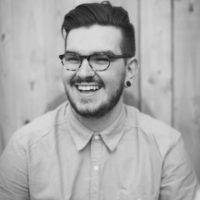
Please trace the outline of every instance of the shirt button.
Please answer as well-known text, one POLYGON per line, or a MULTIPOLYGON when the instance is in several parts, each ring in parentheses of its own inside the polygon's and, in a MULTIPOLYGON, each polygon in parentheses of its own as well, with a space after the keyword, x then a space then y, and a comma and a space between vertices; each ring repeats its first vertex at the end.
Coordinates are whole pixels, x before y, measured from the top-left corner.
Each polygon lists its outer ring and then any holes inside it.
POLYGON ((92 168, 96 171, 100 170, 99 169, 99 167, 100 166, 96 165, 92 168))
POLYGON ((94 138, 95 140, 99 140, 100 138, 100 136, 99 135, 95 135, 94 138))

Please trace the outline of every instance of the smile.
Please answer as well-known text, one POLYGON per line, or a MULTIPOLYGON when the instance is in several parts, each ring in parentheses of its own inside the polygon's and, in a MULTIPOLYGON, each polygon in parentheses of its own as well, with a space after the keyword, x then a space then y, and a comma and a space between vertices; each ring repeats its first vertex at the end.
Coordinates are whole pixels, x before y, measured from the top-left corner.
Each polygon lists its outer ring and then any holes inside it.
POLYGON ((100 85, 88 84, 78 84, 77 86, 76 84, 76 88, 81 92, 94 92, 99 90, 100 88, 101 90, 101 86, 100 85))

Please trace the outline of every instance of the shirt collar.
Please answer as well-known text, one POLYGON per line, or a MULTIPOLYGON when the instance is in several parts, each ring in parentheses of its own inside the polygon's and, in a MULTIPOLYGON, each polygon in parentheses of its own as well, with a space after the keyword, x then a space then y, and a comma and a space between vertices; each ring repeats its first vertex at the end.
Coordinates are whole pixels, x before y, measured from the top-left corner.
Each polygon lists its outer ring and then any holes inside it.
POLYGON ((100 133, 101 136, 104 142, 109 149, 110 151, 114 151, 117 147, 120 141, 120 140, 124 133, 125 119, 125 107, 124 104, 121 110, 119 115, 111 125, 100 133))
POLYGON ((80 121, 75 117, 71 107, 69 104, 67 113, 69 117, 68 119, 69 119, 70 130, 73 130, 70 132, 75 144, 78 151, 80 151, 85 148, 85 147, 89 142, 93 136, 93 135, 98 134, 100 135, 105 144, 109 149, 110 151, 114 151, 116 148, 120 140, 124 133, 123 129, 125 122, 125 108, 124 104, 120 112, 120 113, 117 118, 109 127, 102 131, 98 133, 92 131, 80 123, 80 121))
POLYGON ((70 133, 75 143, 76 147, 78 151, 82 150, 89 142, 94 133, 90 130, 81 124, 79 120, 75 117, 71 107, 69 103, 67 114, 69 116, 68 120, 69 118, 70 131, 71 129, 70 133))

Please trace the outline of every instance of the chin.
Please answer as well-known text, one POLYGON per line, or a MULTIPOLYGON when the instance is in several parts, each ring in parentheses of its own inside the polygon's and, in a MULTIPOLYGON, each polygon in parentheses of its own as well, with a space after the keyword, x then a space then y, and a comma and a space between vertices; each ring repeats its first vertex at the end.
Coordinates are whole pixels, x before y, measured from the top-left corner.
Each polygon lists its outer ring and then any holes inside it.
POLYGON ((109 111, 109 104, 107 103, 96 105, 90 105, 84 104, 78 105, 73 103, 75 102, 71 102, 71 104, 73 108, 76 112, 79 115, 86 118, 98 118, 102 117, 108 113, 109 111))

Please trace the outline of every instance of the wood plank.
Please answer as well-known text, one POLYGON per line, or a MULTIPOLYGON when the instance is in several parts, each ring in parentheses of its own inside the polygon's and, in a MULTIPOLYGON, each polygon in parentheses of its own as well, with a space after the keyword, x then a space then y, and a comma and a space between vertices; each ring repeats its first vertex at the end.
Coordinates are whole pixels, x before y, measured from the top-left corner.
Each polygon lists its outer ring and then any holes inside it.
POLYGON ((15 108, 11 105, 15 103, 14 98, 15 80, 14 76, 15 72, 15 68, 13 66, 14 59, 13 56, 12 32, 11 34, 12 26, 12 9, 11 4, 12 6, 12 2, 11 0, 5 1, 1 0, 0 3, 0 43, 1 48, 0 49, 0 105, 0 153, 1 153, 11 135, 12 130, 16 127, 16 123, 15 121, 16 117, 15 112, 15 108))
POLYGON ((199 179, 200 177, 200 111, 200 46, 200 38, 199 40, 200 32, 200 1, 196 0, 195 1, 185 0, 180 1, 174 1, 174 57, 174 101, 174 124, 176 128, 180 130, 183 134, 184 140, 187 148, 190 154, 193 163, 194 163, 199 179))
POLYGON ((140 49, 141 53, 141 85, 142 107, 142 111, 150 114, 170 124, 171 124, 171 115, 172 111, 171 106, 171 96, 172 91, 171 84, 171 66, 172 68, 171 59, 171 5, 170 0, 159 0, 161 1, 154 0, 150 1, 142 0, 140 2, 140 9, 141 15, 140 19, 141 25, 141 45, 140 49))
POLYGON ((12 1, 12 8, 13 12, 12 14, 13 28, 12 32, 14 56, 14 61, 13 65, 15 68, 16 90, 15 97, 16 105, 14 105, 16 109, 16 113, 17 129, 21 126, 44 112, 46 105, 46 95, 45 64, 45 52, 44 48, 45 42, 45 35, 43 34, 44 22, 43 12, 44 6, 43 1, 37 1, 35 2, 30 0, 26 1, 25 0, 20 2, 12 1))

